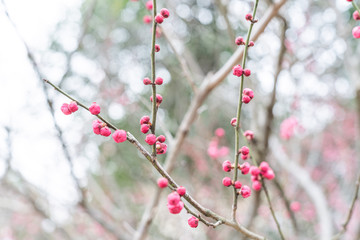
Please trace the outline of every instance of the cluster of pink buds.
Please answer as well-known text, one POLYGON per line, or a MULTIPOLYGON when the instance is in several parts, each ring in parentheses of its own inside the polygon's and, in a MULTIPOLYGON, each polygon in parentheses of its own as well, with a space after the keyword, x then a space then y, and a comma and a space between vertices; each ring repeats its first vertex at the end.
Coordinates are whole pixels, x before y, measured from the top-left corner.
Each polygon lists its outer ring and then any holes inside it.
POLYGON ((238 154, 241 154, 241 159, 246 160, 249 158, 249 152, 250 152, 248 147, 246 146, 244 146, 240 148, 238 152, 238 154))
POLYGON ((181 196, 183 196, 186 192, 185 188, 183 187, 179 187, 176 192, 173 192, 169 194, 167 199, 168 201, 167 205, 169 212, 173 214, 177 214, 180 213, 184 206, 184 204, 181 200, 181 196))
MULTIPOLYGON (((360 37, 360 26, 357 26, 352 29, 352 34, 354 38, 359 39, 360 37)), ((356 8, 355 11, 354 10, 352 17, 353 15, 353 19, 356 21, 359 21, 360 19, 360 13, 356 8)), ((348 2, 352 2, 352 0, 347 0, 348 2)))
POLYGON ((74 101, 70 102, 70 104, 66 103, 65 103, 61 106, 61 110, 65 115, 69 115, 77 111, 78 110, 78 106, 76 102, 74 101))
POLYGON ((164 8, 160 10, 160 13, 155 16, 155 22, 159 24, 161 24, 164 20, 164 18, 168 18, 170 15, 169 11, 167 10, 169 9, 164 8))
POLYGON ((97 120, 94 120, 92 125, 93 129, 93 132, 98 135, 101 135, 107 137, 111 135, 111 131, 107 126, 107 124, 100 121, 101 120, 95 119, 97 120))
POLYGON ((269 180, 272 180, 275 176, 274 172, 272 170, 267 162, 261 162, 260 166, 259 167, 253 166, 250 167, 250 171, 252 183, 252 188, 257 191, 261 190, 262 186, 261 181, 261 177, 263 177, 269 180))
POLYGON ((146 134, 149 130, 151 127, 150 117, 148 116, 144 116, 140 119, 141 131, 142 133, 146 134))
POLYGON ((249 88, 246 88, 244 89, 243 90, 242 102, 246 104, 247 104, 253 99, 254 95, 253 91, 249 88))
POLYGON ((246 185, 241 185, 243 184, 239 181, 232 181, 230 177, 224 177, 222 181, 223 185, 227 187, 234 186, 234 188, 239 190, 238 193, 238 194, 242 195, 243 198, 246 198, 251 196, 251 188, 246 185))
MULTIPOLYGON (((239 46, 241 45, 245 45, 247 43, 245 42, 243 37, 240 36, 235 39, 235 44, 239 46)), ((254 42, 252 41, 250 41, 248 45, 248 47, 252 47, 254 46, 254 42)))
MULTIPOLYGON (((153 134, 148 134, 145 139, 145 142, 149 144, 149 145, 153 145, 156 144, 156 150, 157 154, 162 154, 166 153, 167 149, 167 145, 164 143, 166 139, 165 136, 161 135, 157 137, 153 134)), ((151 127, 150 117, 148 116, 144 116, 140 119, 141 131, 141 132, 145 134, 148 133, 148 132, 151 127)))
MULTIPOLYGON (((161 77, 157 77, 155 80, 155 84, 158 85, 162 85, 163 83, 163 79, 161 77)), ((148 78, 144 78, 143 81, 144 85, 151 85, 152 83, 150 79, 148 78)), ((158 46, 158 51, 160 51, 160 48, 156 43, 155 48, 155 52, 156 50, 156 46, 158 46)), ((152 97, 150 98, 151 100, 152 102, 152 97)), ((162 97, 160 96, 161 97, 161 101, 162 101, 162 97)))
POLYGON ((251 70, 249 69, 244 69, 239 65, 237 65, 233 67, 233 75, 238 76, 236 77, 240 77, 244 74, 247 77, 251 75, 251 70))

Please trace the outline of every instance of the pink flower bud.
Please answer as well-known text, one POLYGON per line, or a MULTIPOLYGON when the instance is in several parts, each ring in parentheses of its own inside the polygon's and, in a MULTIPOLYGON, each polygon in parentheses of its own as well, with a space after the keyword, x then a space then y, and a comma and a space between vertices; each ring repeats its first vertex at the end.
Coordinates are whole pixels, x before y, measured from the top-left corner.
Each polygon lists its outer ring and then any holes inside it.
POLYGON ((260 173, 260 169, 259 168, 255 166, 251 166, 250 169, 250 174, 254 176, 258 176, 260 173))
POLYGON ((299 202, 295 201, 290 204, 290 208, 293 212, 297 212, 301 210, 301 204, 299 202))
POLYGON ((155 16, 155 19, 156 23, 160 24, 164 21, 164 17, 163 16, 158 14, 158 15, 155 16))
POLYGON ((159 135, 161 136, 158 136, 156 140, 160 142, 161 143, 165 142, 166 139, 164 135, 159 135))
POLYGON ((102 127, 102 122, 97 119, 95 120, 94 120, 92 125, 93 129, 93 132, 98 135, 100 134, 100 131, 102 127))
POLYGON ((150 128, 148 124, 142 124, 141 127, 141 132, 145 134, 149 131, 150 128))
POLYGON ((97 104, 95 103, 97 102, 93 102, 91 106, 89 108, 90 113, 94 115, 98 115, 100 112, 100 106, 97 104))
POLYGON ((250 187, 246 186, 248 185, 243 185, 245 186, 242 186, 240 193, 244 199, 245 198, 252 196, 251 195, 251 191, 250 187))
POLYGON ((360 38, 360 26, 355 26, 357 27, 354 27, 352 31, 353 37, 357 39, 360 38))
POLYGON ((360 15, 358 11, 356 9, 353 13, 353 15, 352 15, 354 20, 360 20, 360 15))
POLYGON ((193 228, 197 228, 199 221, 199 219, 193 216, 191 216, 188 220, 188 222, 189 226, 193 228))
POLYGON ((241 154, 241 159, 243 160, 247 160, 249 157, 249 155, 247 155, 241 154))
POLYGON ((243 37, 238 37, 235 39, 235 43, 238 45, 244 45, 245 43, 243 37))
POLYGON ((236 126, 237 118, 232 118, 230 122, 230 123, 234 128, 236 126))
POLYGON ((233 75, 237 76, 238 77, 242 76, 243 72, 243 70, 241 66, 239 65, 237 65, 233 67, 233 75))
POLYGON ((252 14, 251 13, 247 13, 249 14, 246 14, 245 18, 247 21, 251 21, 253 18, 252 14))
POLYGON ((163 83, 163 79, 161 77, 157 77, 155 80, 155 84, 158 85, 162 85, 163 83))
POLYGON ((252 41, 250 41, 248 45, 249 47, 253 47, 254 46, 254 42, 252 41))
POLYGON ((175 214, 176 214, 180 213, 184 206, 184 203, 180 201, 177 205, 172 205, 168 204, 167 206, 170 213, 175 214))
POLYGON ((232 180, 228 177, 224 177, 222 181, 223 185, 227 187, 231 186, 232 184, 232 180))
POLYGON ((239 151, 241 153, 245 155, 248 155, 249 153, 249 148, 246 146, 242 146, 239 151))
POLYGON ((232 166, 230 165, 232 165, 230 161, 228 160, 227 160, 223 162, 222 167, 225 172, 230 172, 232 170, 232 166))
POLYGON ((235 189, 240 189, 242 187, 242 183, 239 181, 235 181, 234 185, 235 189))
POLYGON ((240 169, 242 173, 243 174, 245 175, 249 173, 250 169, 250 164, 247 162, 243 163, 241 166, 240 164, 240 169))
POLYGON ((143 17, 143 21, 146 25, 147 24, 151 23, 152 19, 152 17, 148 15, 146 15, 143 17))
POLYGON ((275 178, 275 175, 272 169, 270 167, 267 172, 263 174, 263 177, 269 180, 273 180, 271 179, 275 178))
POLYGON ((161 188, 166 188, 168 185, 168 180, 165 178, 159 178, 157 182, 158 186, 161 188))
POLYGON ((106 127, 102 127, 100 130, 100 135, 107 137, 111 135, 111 131, 108 127, 104 126, 106 127))
POLYGON ((177 192, 173 192, 169 194, 167 198, 169 206, 170 205, 177 205, 180 201, 180 196, 177 192))
POLYGON ((156 136, 153 134, 148 134, 145 139, 145 142, 150 145, 151 145, 155 144, 156 140, 156 136))
POLYGON ((140 119, 140 123, 141 125, 144 124, 148 124, 150 121, 150 117, 148 116, 144 116, 140 119))
POLYGON ((143 81, 144 85, 150 85, 152 83, 150 79, 148 78, 144 78, 143 81))
MULTIPOLYGON (((156 106, 159 107, 159 106, 162 102, 163 99, 161 95, 160 94, 156 94, 156 106)), ((151 95, 150 99, 152 103, 153 100, 153 97, 151 95)))
POLYGON ((73 101, 68 105, 69 110, 73 113, 77 111, 78 109, 78 107, 77 102, 73 101))
POLYGON ((61 111, 66 115, 70 115, 72 113, 70 109, 69 108, 69 104, 65 103, 61 106, 61 111))
POLYGON ((156 142, 156 150, 157 154, 165 154, 167 150, 167 145, 163 143, 158 142, 157 144, 156 142))
POLYGON ((148 0, 150 1, 147 1, 145 5, 148 10, 152 10, 153 6, 153 4, 152 0, 148 0))
POLYGON ((253 139, 254 137, 254 133, 250 130, 246 130, 244 133, 244 135, 247 139, 249 141, 253 139))
POLYGON ((165 18, 168 18, 169 17, 169 13, 168 9, 164 8, 160 10, 160 14, 165 18))
POLYGON ((251 70, 249 69, 244 69, 244 75, 247 77, 251 75, 251 70))
POLYGON ((215 135, 218 137, 222 137, 225 136, 225 130, 222 128, 217 128, 215 131, 215 135))
POLYGON ((264 162, 261 162, 259 167, 261 171, 261 173, 266 173, 269 169, 269 164, 268 163, 263 161, 264 162))
POLYGON ((112 136, 115 142, 118 143, 123 142, 127 140, 127 134, 125 130, 116 130, 113 134, 112 136))
POLYGON ((155 44, 155 52, 159 52, 160 50, 160 46, 157 44, 155 44))
POLYGON ((186 188, 182 186, 181 186, 177 188, 177 192, 180 196, 184 196, 186 193, 186 188))
POLYGON ((251 100, 254 96, 254 94, 252 89, 248 88, 244 88, 243 90, 243 94, 249 96, 251 100))
POLYGON ((261 190, 262 186, 261 182, 259 181, 253 181, 252 186, 252 188, 256 191, 257 191, 261 190))
POLYGON ((243 95, 242 98, 242 102, 246 104, 248 104, 251 100, 251 98, 249 96, 245 95, 243 95))

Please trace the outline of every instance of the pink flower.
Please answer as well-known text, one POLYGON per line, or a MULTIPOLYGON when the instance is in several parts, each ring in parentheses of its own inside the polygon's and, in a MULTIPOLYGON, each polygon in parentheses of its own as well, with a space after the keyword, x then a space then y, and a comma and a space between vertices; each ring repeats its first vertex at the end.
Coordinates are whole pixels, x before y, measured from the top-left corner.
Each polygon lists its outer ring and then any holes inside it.
MULTIPOLYGON (((155 52, 159 52, 160 50, 160 46, 157 44, 155 44, 155 52)), ((160 85, 162 84, 157 84, 160 85)))
POLYGON ((161 15, 159 14, 155 16, 155 19, 156 23, 160 24, 164 21, 164 17, 161 15))
POLYGON ((238 45, 244 45, 245 43, 243 37, 238 37, 235 39, 235 43, 238 45))
POLYGON ((235 181, 234 185, 235 189, 240 189, 242 187, 242 183, 239 181, 235 181))
POLYGON ((144 78, 143 81, 144 85, 150 85, 152 83, 150 79, 148 78, 144 78))
POLYGON ((249 96, 251 100, 254 96, 254 94, 252 89, 248 88, 244 88, 243 90, 243 94, 249 96))
POLYGON ((140 123, 141 125, 144 124, 148 124, 150 120, 150 117, 148 116, 144 116, 140 119, 140 123))
POLYGON ((160 10, 160 14, 165 18, 168 18, 170 14, 169 13, 168 9, 164 8, 160 10))
POLYGON ((267 172, 263 174, 263 177, 269 180, 273 180, 271 179, 275 178, 275 175, 272 169, 270 168, 267 172))
POLYGON ((248 185, 243 185, 245 186, 242 186, 240 193, 244 199, 245 198, 252 196, 251 195, 251 191, 250 187, 246 186, 248 185))
POLYGON ((251 13, 247 13, 249 14, 246 14, 245 19, 249 21, 250 21, 254 18, 253 17, 251 13))
POLYGON ((243 174, 245 175, 249 173, 250 169, 250 164, 247 162, 243 163, 241 166, 240 164, 240 169, 242 173, 243 174))
POLYGON ((166 188, 168 185, 168 180, 165 178, 159 178, 157 182, 158 186, 161 188, 166 188))
POLYGON ((141 127, 141 132, 145 134, 149 131, 149 127, 150 128, 148 124, 142 124, 141 127))
POLYGON ((227 160, 223 162, 222 166, 224 171, 226 172, 230 172, 232 169, 232 165, 230 161, 228 160, 227 160))
POLYGON ((180 213, 184 206, 184 203, 180 201, 178 204, 174 205, 169 204, 167 205, 169 212, 173 214, 177 214, 180 213))
POLYGON ((246 104, 248 104, 251 100, 251 98, 249 96, 245 95, 243 95, 242 98, 242 102, 246 104))
POLYGON ((199 220, 199 219, 193 216, 192 216, 188 219, 188 223, 190 227, 195 228, 198 226, 199 220))
POLYGON ((240 150, 238 151, 241 153, 245 155, 248 155, 249 153, 249 148, 246 146, 242 146, 240 150))
POLYGON ((145 5, 148 10, 152 10, 153 6, 153 4, 152 0, 148 0, 150 1, 147 1, 145 5))
POLYGON ((165 142, 166 139, 164 135, 159 135, 161 136, 158 136, 156 140, 160 142, 161 143, 165 142))
POLYGON ((280 135, 284 140, 288 140, 294 135, 295 129, 298 125, 298 123, 297 119, 293 116, 291 116, 283 121, 280 126, 280 135))
POLYGON ((104 126, 106 127, 102 127, 100 130, 100 135, 107 137, 111 135, 111 131, 108 127, 104 126))
POLYGON ((69 110, 73 113, 77 111, 78 109, 78 107, 77 102, 73 101, 68 105, 69 110))
POLYGON ((232 118, 230 122, 230 123, 234 128, 236 126, 237 118, 232 118))
POLYGON ((98 135, 100 134, 100 131, 102 127, 102 122, 97 119, 95 120, 94 120, 92 125, 93 129, 93 132, 98 135))
MULTIPOLYGON (((161 77, 157 77, 155 80, 155 84, 158 85, 162 85, 163 83, 163 79, 161 77)), ((160 46, 159 49, 160 51, 160 46)))
POLYGON ((70 109, 69 108, 69 104, 65 103, 61 106, 61 111, 66 115, 70 115, 72 113, 70 109))
POLYGON ((223 185, 227 187, 231 186, 232 184, 232 180, 228 177, 224 177, 222 181, 223 185))
POLYGON ((127 135, 126 131, 122 130, 116 130, 113 134, 112 136, 115 142, 118 143, 123 142, 127 140, 127 135))
POLYGON ((164 143, 157 142, 156 145, 156 150, 157 154, 165 154, 167 150, 167 145, 164 143))
POLYGON ((244 75, 247 77, 251 75, 251 70, 249 69, 244 69, 244 75))
POLYGON ((264 162, 261 162, 259 167, 261 171, 261 173, 266 173, 269 169, 269 164, 268 163, 263 161, 264 162))
POLYGON ((237 76, 238 77, 242 76, 243 72, 243 70, 241 66, 239 65, 237 65, 233 67, 233 75, 237 76))
POLYGON ((180 196, 177 192, 173 192, 169 194, 167 198, 169 206, 170 205, 177 205, 180 201, 180 196))
POLYGON ((185 195, 186 193, 186 188, 182 186, 181 186, 177 188, 177 193, 181 196, 185 195))
POLYGON ((94 115, 98 115, 100 112, 100 106, 97 104, 95 103, 97 102, 93 102, 91 106, 89 108, 90 113, 94 115))
POLYGON ((360 26, 355 26, 357 27, 354 27, 352 31, 353 37, 357 39, 360 38, 360 26))
POLYGON ((358 11, 356 9, 353 13, 353 19, 356 20, 360 20, 360 15, 358 11))
POLYGON ((261 190, 262 186, 261 182, 259 181, 253 181, 252 186, 252 188, 256 191, 257 191, 261 190))
POLYGON ((153 134, 148 134, 145 139, 145 142, 149 144, 150 145, 151 145, 155 144, 156 140, 156 136, 153 134))

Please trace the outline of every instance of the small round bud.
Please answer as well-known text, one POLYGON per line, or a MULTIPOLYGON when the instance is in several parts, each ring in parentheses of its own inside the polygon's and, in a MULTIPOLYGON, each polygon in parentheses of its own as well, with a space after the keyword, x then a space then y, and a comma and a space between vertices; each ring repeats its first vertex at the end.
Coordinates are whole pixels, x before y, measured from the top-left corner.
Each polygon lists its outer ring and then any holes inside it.
POLYGON ((263 177, 269 180, 273 180, 271 179, 275 178, 275 175, 272 169, 270 167, 267 172, 263 174, 263 177))
POLYGON ((143 81, 144 85, 150 85, 152 83, 150 79, 148 78, 144 78, 143 81))
POLYGON ((157 44, 155 44, 155 52, 159 52, 160 50, 160 46, 157 44))
POLYGON ((245 175, 249 173, 250 169, 250 164, 248 162, 244 162, 241 166, 240 164, 240 169, 242 173, 243 174, 245 175))
POLYGON ((353 37, 357 39, 360 38, 360 26, 357 26, 353 28, 352 33, 353 37))
POLYGON ((247 155, 241 154, 241 159, 243 160, 247 160, 249 157, 249 155, 247 155))
POLYGON ((244 135, 247 139, 249 141, 253 139, 254 137, 254 133, 250 130, 246 130, 244 133, 244 135))
POLYGON ((147 1, 145 5, 148 10, 152 10, 153 8, 153 4, 152 0, 148 0, 150 1, 147 1))
POLYGON ((141 125, 144 124, 148 124, 150 121, 150 117, 148 116, 144 116, 140 119, 140 123, 141 125))
POLYGON ((95 102, 93 102, 91 106, 89 108, 90 113, 94 115, 98 115, 100 112, 100 106, 95 102))
POLYGON ((177 192, 180 196, 184 196, 186 193, 186 188, 182 186, 181 186, 177 188, 177 192))
POLYGON ((244 45, 245 43, 243 37, 237 37, 235 40, 236 45, 244 45))
POLYGON ((249 149, 247 146, 242 146, 239 151, 239 153, 241 153, 245 155, 248 155, 250 150, 249 149))
POLYGON ((235 181, 234 185, 235 189, 240 189, 242 187, 242 183, 239 181, 235 181))
MULTIPOLYGON (((159 106, 162 102, 163 99, 161 95, 160 94, 156 94, 156 106, 159 107, 159 106)), ((153 97, 151 95, 150 99, 152 103, 153 100, 153 97)))
POLYGON ((160 24, 164 21, 164 17, 163 16, 158 14, 158 15, 155 16, 155 22, 159 24, 160 24))
POLYGON ((190 227, 195 228, 198 226, 199 220, 199 219, 193 216, 192 216, 188 219, 188 223, 190 227))
POLYGON ((61 111, 66 115, 70 115, 72 113, 70 109, 69 108, 69 104, 65 103, 61 106, 61 111))
POLYGON ((165 18, 168 18, 170 14, 169 13, 168 9, 164 8, 160 10, 160 14, 165 18))
POLYGON ((161 77, 157 77, 155 80, 155 84, 158 85, 162 85, 163 83, 163 79, 161 77))
POLYGON ((358 11, 356 9, 353 13, 353 15, 352 15, 354 20, 360 20, 360 15, 358 11))
POLYGON ((251 100, 254 96, 254 94, 252 89, 248 88, 244 88, 243 90, 243 94, 249 96, 251 100))
POLYGON ((167 150, 167 145, 164 143, 157 142, 156 145, 156 150, 157 154, 165 154, 167 150))
POLYGON ((251 166, 250 169, 250 174, 254 176, 258 176, 260 173, 260 169, 259 168, 255 166, 251 166))
POLYGON ((222 167, 225 172, 230 172, 232 169, 231 162, 228 160, 227 160, 223 162, 222 167))
POLYGON ((111 131, 108 127, 104 126, 106 127, 102 127, 100 130, 100 135, 107 137, 111 135, 111 131))
POLYGON ((151 23, 152 19, 152 17, 148 15, 146 15, 143 17, 143 21, 146 25, 147 24, 151 23))
POLYGON ((224 177, 226 178, 223 178, 222 182, 224 186, 228 187, 232 185, 232 180, 228 177, 224 177))
POLYGON ((155 144, 156 140, 156 136, 153 134, 148 134, 145 139, 145 142, 150 145, 151 145, 155 144))
POLYGON ((254 42, 252 41, 250 41, 248 45, 249 47, 253 47, 254 46, 254 42))
POLYGON ((161 188, 166 188, 168 185, 168 180, 165 178, 159 178, 157 182, 158 186, 161 188))
POLYGON ((150 128, 148 124, 142 124, 141 127, 141 132, 145 134, 149 131, 150 128))
POLYGON ((116 130, 113 134, 112 136, 115 142, 118 143, 123 142, 127 140, 127 135, 126 131, 122 130, 116 130))
POLYGON ((257 191, 261 190, 262 186, 261 182, 259 181, 253 181, 252 184, 252 188, 256 191, 257 191))
POLYGON ((252 14, 251 13, 247 13, 249 14, 246 14, 245 18, 247 21, 251 21, 253 18, 252 14))
POLYGON ((102 127, 101 124, 103 123, 99 120, 97 119, 95 120, 94 120, 92 125, 94 133, 98 135, 100 134, 100 131, 102 127))
POLYGON ((159 135, 161 136, 158 136, 156 140, 162 143, 165 142, 166 139, 164 135, 159 135))
POLYGON ((236 126, 237 118, 232 118, 230 122, 230 123, 234 128, 236 126))
POLYGON ((249 69, 244 69, 244 74, 247 78, 248 77, 251 75, 251 70, 249 69))
POLYGON ((183 208, 184 207, 184 203, 180 201, 179 203, 175 205, 167 204, 168 209, 170 213, 175 214, 179 214, 183 208))
POLYGON ((180 196, 177 192, 173 192, 169 194, 167 198, 169 206, 170 205, 177 205, 180 201, 180 196))
POLYGON ((240 193, 244 199, 245 198, 252 196, 251 195, 251 191, 250 187, 246 186, 248 185, 243 185, 245 186, 242 186, 240 193))
POLYGON ((78 109, 78 107, 77 102, 73 101, 68 105, 69 110, 73 113, 77 111, 78 109))
POLYGON ((266 173, 269 169, 269 164, 268 163, 263 161, 264 162, 261 162, 259 167, 261 171, 261 173, 266 173))
POLYGON ((248 104, 251 100, 251 98, 249 96, 245 95, 242 96, 242 101, 244 104, 248 104))

